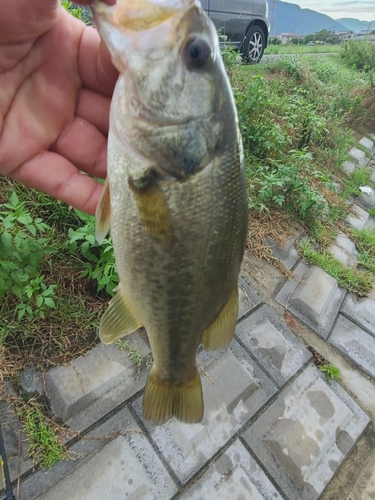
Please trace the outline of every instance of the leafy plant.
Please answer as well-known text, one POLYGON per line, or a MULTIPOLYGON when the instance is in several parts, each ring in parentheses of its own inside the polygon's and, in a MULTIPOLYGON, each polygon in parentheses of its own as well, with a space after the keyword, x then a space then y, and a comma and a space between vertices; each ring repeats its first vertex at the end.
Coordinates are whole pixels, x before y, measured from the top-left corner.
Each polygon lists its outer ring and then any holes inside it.
POLYGON ((16 409, 17 413, 24 425, 24 429, 29 442, 27 453, 34 461, 40 462, 41 467, 50 468, 57 461, 68 457, 66 450, 58 438, 55 431, 52 429, 42 411, 40 404, 37 403, 35 399, 30 399, 26 402, 18 403, 16 409))
POLYGON ((356 293, 360 296, 366 296, 372 288, 373 277, 368 273, 347 267, 340 262, 325 250, 320 252, 313 249, 310 243, 306 238, 299 243, 299 248, 302 253, 309 262, 309 263, 317 266, 321 268, 330 275, 335 278, 340 286, 346 289, 350 292, 356 293))
POLYGON ((84 22, 89 25, 92 24, 92 20, 91 13, 89 10, 85 9, 82 7, 74 5, 68 0, 60 0, 60 2, 63 8, 68 11, 71 15, 83 21, 84 22))
POLYGON ((64 248, 74 253, 79 251, 83 260, 84 271, 80 274, 80 278, 87 277, 97 282, 97 290, 100 291, 104 289, 111 296, 113 296, 115 287, 118 285, 119 279, 116 267, 112 241, 108 236, 101 244, 97 243, 95 237, 95 218, 82 212, 77 211, 80 217, 85 224, 81 227, 75 230, 70 228, 68 233, 69 237, 69 241, 64 244, 64 248))
POLYGON ((255 181, 259 189, 257 195, 257 201, 266 205, 273 204, 279 207, 295 212, 303 219, 308 219, 320 213, 325 207, 325 201, 322 195, 314 188, 310 186, 309 181, 304 171, 309 170, 309 163, 312 159, 312 155, 306 151, 290 151, 290 163, 286 164, 276 161, 270 161, 270 166, 262 166, 258 168, 255 181))
POLYGON ((115 342, 116 347, 121 350, 125 350, 128 351, 127 355, 132 362, 139 368, 142 364, 143 358, 141 352, 132 344, 128 341, 124 342, 120 339, 115 342))
POLYGON ((339 368, 330 363, 327 364, 319 366, 320 371, 322 371, 325 375, 328 380, 340 381, 341 375, 339 368))
MULTIPOLYGON (((22 300, 26 300, 26 304, 31 308, 30 300, 35 294, 31 291, 37 283, 35 279, 39 276, 40 265, 43 260, 56 252, 55 248, 49 245, 51 236, 51 228, 38 217, 33 218, 25 207, 25 203, 20 201, 14 190, 10 197, 10 201, 0 206, 0 258, 1 262, 0 275, 0 297, 12 293, 22 300)), ((39 277, 38 286, 43 288, 39 277)), ((43 305, 39 300, 39 308, 43 305)))

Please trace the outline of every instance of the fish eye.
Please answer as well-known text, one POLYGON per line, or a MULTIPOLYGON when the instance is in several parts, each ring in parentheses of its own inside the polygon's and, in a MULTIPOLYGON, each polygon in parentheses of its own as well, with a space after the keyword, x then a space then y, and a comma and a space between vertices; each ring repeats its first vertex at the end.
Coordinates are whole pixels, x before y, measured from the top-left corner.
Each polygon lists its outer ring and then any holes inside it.
POLYGON ((212 52, 212 48, 206 40, 202 38, 196 37, 190 40, 189 40, 185 47, 185 54, 186 60, 188 67, 198 69, 202 69, 211 61, 213 56, 212 52))

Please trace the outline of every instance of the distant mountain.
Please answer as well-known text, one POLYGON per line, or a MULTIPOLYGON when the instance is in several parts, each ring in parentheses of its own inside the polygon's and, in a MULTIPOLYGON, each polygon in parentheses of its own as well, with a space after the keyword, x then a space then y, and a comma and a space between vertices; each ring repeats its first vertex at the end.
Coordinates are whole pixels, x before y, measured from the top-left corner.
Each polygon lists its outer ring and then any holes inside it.
MULTIPOLYGON (((333 31, 345 31, 347 28, 342 24, 328 16, 309 9, 303 9, 298 5, 285 2, 280 0, 276 0, 275 5, 275 16, 276 22, 274 26, 271 26, 271 36, 275 36, 280 33, 288 33, 292 32, 304 36, 325 29, 329 29, 333 31)), ((271 6, 271 0, 267 0, 270 8, 271 6)))
POLYGON ((373 29, 375 29, 375 21, 370 22, 366 21, 361 21, 357 19, 347 18, 343 18, 336 20, 339 22, 343 25, 348 29, 357 33, 362 30, 373 29))

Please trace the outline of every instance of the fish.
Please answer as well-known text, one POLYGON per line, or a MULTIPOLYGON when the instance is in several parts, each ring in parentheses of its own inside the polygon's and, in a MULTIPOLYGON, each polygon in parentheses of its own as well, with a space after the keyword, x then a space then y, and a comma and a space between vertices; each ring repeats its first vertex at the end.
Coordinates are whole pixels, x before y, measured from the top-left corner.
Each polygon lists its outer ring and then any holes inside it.
POLYGON ((110 344, 143 326, 147 332, 153 357, 153 363, 145 385, 142 406, 144 418, 158 426, 173 417, 183 422, 200 423, 205 412, 202 385, 196 362, 197 351, 200 346, 207 350, 225 349, 232 340, 238 313, 238 279, 247 236, 248 212, 244 158, 235 102, 222 59, 216 30, 198 0, 118 0, 114 7, 95 0, 93 6, 95 24, 119 72, 111 103, 108 142, 108 173, 96 213, 96 238, 101 242, 110 230, 120 282, 101 320, 99 334, 103 343, 110 344))

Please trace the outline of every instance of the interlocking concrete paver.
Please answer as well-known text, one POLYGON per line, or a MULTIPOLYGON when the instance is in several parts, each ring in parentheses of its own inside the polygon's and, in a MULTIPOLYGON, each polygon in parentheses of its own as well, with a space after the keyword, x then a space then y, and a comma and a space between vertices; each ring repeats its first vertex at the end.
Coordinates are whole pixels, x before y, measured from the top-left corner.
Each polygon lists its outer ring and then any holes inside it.
MULTIPOLYGON (((204 418, 200 424, 186 424, 173 419, 160 426, 155 426, 145 422, 144 423, 153 441, 180 481, 185 484, 218 450, 228 442, 231 438, 276 392, 276 388, 249 356, 234 340, 228 349, 205 368, 207 375, 202 374, 202 382, 205 407, 204 418)), ((141 398, 134 403, 134 407, 141 419, 141 398)))
POLYGON ((307 367, 248 430, 243 437, 253 451, 284 493, 288 500, 316 500, 322 492, 358 438, 369 423, 369 418, 336 383, 329 385, 316 367, 307 367))
POLYGON ((23 485, 21 498, 30 499, 42 491, 40 487, 44 481, 44 486, 48 490, 38 496, 38 500, 100 500, 104 499, 113 500, 122 500, 126 498, 142 499, 169 500, 177 491, 176 485, 165 469, 149 442, 127 410, 125 409, 86 437, 82 442, 75 446, 75 451, 82 454, 82 458, 70 467, 69 474, 62 477, 52 468, 51 477, 39 477, 39 489, 37 485, 38 481, 32 478, 23 485))
POLYGON ((287 269, 291 270, 300 259, 300 255, 298 253, 295 242, 297 238, 288 238, 285 242, 283 246, 278 245, 274 239, 270 237, 266 237, 266 242, 271 248, 275 257, 284 264, 287 269))
MULTIPOLYGON (((28 442, 20 421, 10 403, 2 398, 15 395, 10 387, 6 387, 10 384, 5 384, 5 386, 1 387, 0 410, 0 419, 9 472, 11 481, 13 481, 17 479, 19 473, 23 474, 32 469, 32 460, 26 457, 26 453, 28 446, 28 442), (20 460, 22 456, 24 459, 20 460)), ((2 474, 0 472, 0 493, 4 486, 2 474)), ((0 494, 0 498, 2 498, 1 492, 0 494)))
POLYGON ((245 280, 241 278, 239 281, 239 306, 238 319, 240 319, 250 312, 252 310, 261 303, 261 301, 257 294, 249 287, 245 280))
POLYGON ((343 314, 363 328, 375 336, 375 298, 370 297, 366 297, 360 298, 353 294, 348 294, 343 304, 342 310, 341 310, 343 314))
POLYGON ((375 145, 374 141, 366 137, 363 137, 359 142, 363 147, 369 151, 369 153, 374 154, 375 152, 375 145))
POLYGON ((375 205, 375 193, 374 190, 371 194, 363 193, 358 197, 358 200, 361 205, 366 209, 370 209, 374 207, 375 205))
POLYGON ((366 156, 365 152, 360 149, 356 147, 354 147, 349 151, 349 155, 350 155, 354 163, 360 168, 362 168, 366 166, 370 159, 366 156))
POLYGON ((341 232, 339 232, 333 244, 329 248, 329 252, 338 260, 345 265, 351 266, 355 265, 357 252, 356 249, 355 244, 348 236, 341 232))
POLYGON ((30 393, 37 393, 42 394, 44 389, 43 384, 43 377, 41 372, 33 365, 29 365, 20 375, 20 382, 24 390, 30 393))
POLYGON ((354 163, 347 161, 345 161, 342 165, 343 170, 349 175, 353 174, 356 168, 356 166, 354 163))
MULTIPOLYGON (((148 371, 144 369, 139 371, 137 367, 129 358, 126 351, 119 349, 114 345, 107 346, 102 344, 92 349, 86 358, 82 356, 69 363, 71 365, 54 368, 46 373, 45 378, 47 395, 50 400, 52 410, 56 416, 69 423, 69 426, 76 430, 81 430, 92 424, 97 420, 138 391, 143 388, 148 371)), ((130 344, 138 349, 144 359, 151 350, 137 332, 126 338, 130 344)))
POLYGON ((331 335, 329 339, 330 344, 334 346, 359 367, 373 378, 375 379, 375 338, 348 319, 340 314, 331 335))
POLYGON ((365 469, 358 479, 353 489, 350 493, 344 500, 375 500, 375 455, 367 465, 365 469))
POLYGON ((311 354, 295 336, 290 331, 266 306, 263 306, 238 325, 236 331, 236 335, 249 350, 256 360, 281 388, 310 358, 311 354))
POLYGON ((287 282, 276 297, 277 301, 320 335, 324 338, 328 336, 346 293, 343 289, 339 288, 336 280, 319 268, 315 266, 309 267, 302 262, 297 267, 294 272, 296 280, 291 280, 287 282))
POLYGON ((182 495, 181 500, 201 500, 205 499, 226 500, 234 499, 243 500, 283 500, 282 496, 276 490, 262 470, 243 445, 238 440, 233 443, 195 484, 182 495))
POLYGON ((354 204, 350 204, 351 212, 344 221, 346 225, 352 227, 356 229, 365 229, 370 221, 370 216, 368 212, 362 208, 354 204))

